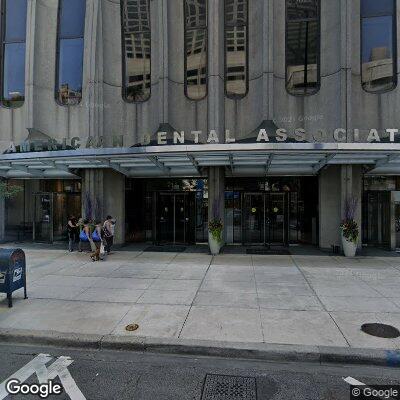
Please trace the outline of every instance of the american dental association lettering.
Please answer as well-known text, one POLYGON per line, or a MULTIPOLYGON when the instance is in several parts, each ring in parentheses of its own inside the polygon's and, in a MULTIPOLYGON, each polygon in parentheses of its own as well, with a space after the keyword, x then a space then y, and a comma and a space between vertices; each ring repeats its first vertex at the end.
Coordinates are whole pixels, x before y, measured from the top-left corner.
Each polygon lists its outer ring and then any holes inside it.
MULTIPOLYGON (((276 143, 295 142, 316 143, 347 142, 349 137, 351 142, 368 143, 390 142, 391 143, 399 142, 399 129, 391 128, 381 130, 375 129, 363 130, 357 129, 351 130, 347 130, 343 128, 337 128, 330 134, 325 130, 321 129, 311 133, 302 128, 298 128, 291 132, 285 129, 277 129, 274 133, 268 132, 264 129, 260 129, 257 136, 247 139, 247 143, 251 142, 258 143, 276 143)), ((58 139, 38 140, 26 140, 18 144, 11 142, 5 153, 32 152, 70 150, 76 150, 80 148, 124 148, 124 137, 121 135, 108 137, 88 137, 84 139, 79 137, 58 139)), ((187 132, 183 131, 176 131, 171 134, 164 132, 158 132, 154 135, 147 134, 143 135, 142 140, 138 146, 156 145, 203 144, 218 144, 222 143, 227 144, 236 143, 237 140, 231 134, 229 130, 226 130, 222 139, 216 130, 211 130, 207 134, 200 130, 187 132)))

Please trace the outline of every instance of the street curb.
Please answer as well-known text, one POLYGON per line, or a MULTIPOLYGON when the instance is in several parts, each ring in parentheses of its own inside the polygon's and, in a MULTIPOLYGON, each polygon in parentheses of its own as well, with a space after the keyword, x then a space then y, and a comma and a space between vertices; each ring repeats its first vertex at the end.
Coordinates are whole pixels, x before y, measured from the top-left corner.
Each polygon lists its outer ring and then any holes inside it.
POLYGON ((65 333, 49 331, 33 331, 9 329, 0 329, 0 343, 6 343, 30 345, 43 345, 89 349, 129 351, 195 356, 209 356, 227 358, 235 358, 275 362, 302 362, 324 364, 345 364, 381 366, 400 368, 400 350, 364 349, 318 346, 228 342, 190 340, 182 339, 168 339, 134 336, 136 337, 106 335, 65 333))

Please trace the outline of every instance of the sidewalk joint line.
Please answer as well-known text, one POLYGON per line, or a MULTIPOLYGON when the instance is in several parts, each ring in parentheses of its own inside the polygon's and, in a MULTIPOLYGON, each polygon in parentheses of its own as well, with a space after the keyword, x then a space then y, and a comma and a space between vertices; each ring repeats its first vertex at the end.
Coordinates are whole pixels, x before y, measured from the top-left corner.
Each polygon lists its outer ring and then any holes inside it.
POLYGON ((212 255, 208 266, 206 271, 194 296, 184 321, 177 337, 180 338, 181 335, 188 318, 194 304, 194 302, 206 277, 214 259, 214 256, 212 255))
POLYGON ((305 274, 302 270, 298 265, 293 256, 291 256, 294 263, 296 267, 302 275, 305 280, 316 297, 319 302, 323 308, 323 311, 325 311, 333 322, 346 342, 349 347, 351 347, 350 343, 349 342, 345 336, 342 330, 332 316, 329 311, 328 311, 316 292, 310 283, 305 274))

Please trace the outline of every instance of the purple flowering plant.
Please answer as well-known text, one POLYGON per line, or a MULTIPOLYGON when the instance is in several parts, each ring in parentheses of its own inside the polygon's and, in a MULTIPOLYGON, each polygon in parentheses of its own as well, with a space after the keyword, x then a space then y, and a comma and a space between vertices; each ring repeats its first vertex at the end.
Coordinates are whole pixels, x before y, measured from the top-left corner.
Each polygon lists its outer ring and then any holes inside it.
POLYGON ((359 228, 357 223, 355 220, 355 216, 357 209, 358 205, 358 201, 355 197, 351 197, 346 200, 344 212, 345 215, 340 227, 342 230, 343 235, 347 241, 357 243, 359 235, 359 228))

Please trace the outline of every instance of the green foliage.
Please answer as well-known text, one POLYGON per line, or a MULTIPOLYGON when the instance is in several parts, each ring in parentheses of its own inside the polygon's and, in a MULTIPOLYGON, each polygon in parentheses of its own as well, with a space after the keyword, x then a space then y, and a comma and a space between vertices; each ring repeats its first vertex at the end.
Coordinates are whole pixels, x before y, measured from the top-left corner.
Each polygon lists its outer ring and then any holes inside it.
POLYGON ((0 198, 4 198, 9 199, 14 197, 18 194, 23 191, 23 187, 15 185, 10 185, 9 183, 2 181, 0 181, 0 198))
POLYGON ((343 220, 340 226, 342 230, 344 236, 346 240, 350 242, 357 243, 359 234, 359 230, 358 225, 353 219, 343 220))
POLYGON ((221 220, 219 219, 214 219, 210 221, 209 220, 208 227, 209 231, 212 235, 213 239, 219 242, 220 243, 222 243, 222 237, 223 225, 221 220))

